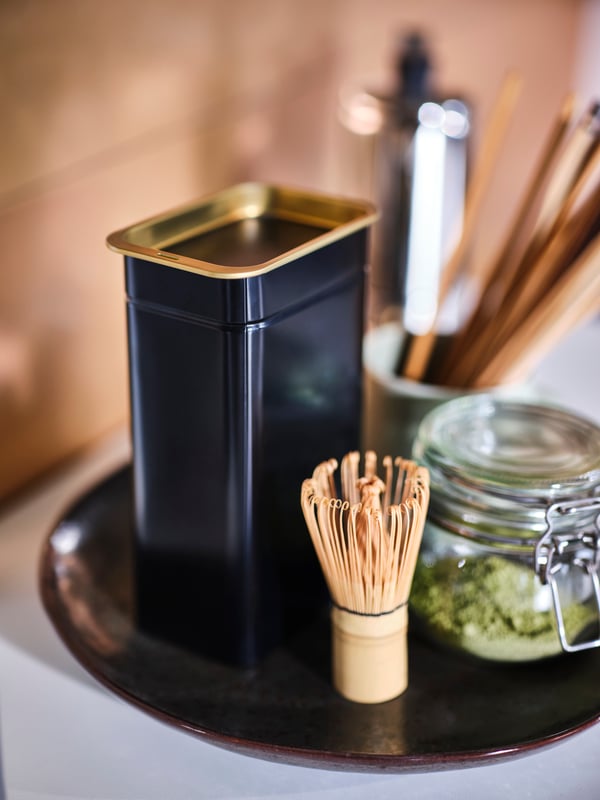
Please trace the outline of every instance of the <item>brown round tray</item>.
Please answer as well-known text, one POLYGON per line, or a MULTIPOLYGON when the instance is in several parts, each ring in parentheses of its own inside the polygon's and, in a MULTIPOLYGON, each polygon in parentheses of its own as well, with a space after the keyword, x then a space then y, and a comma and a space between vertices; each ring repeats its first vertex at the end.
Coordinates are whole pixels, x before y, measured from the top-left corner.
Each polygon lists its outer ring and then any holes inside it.
MULTIPOLYGON (((138 629, 132 610, 133 578, 130 526, 131 512, 130 473, 125 468, 91 490, 66 513, 48 537, 41 556, 40 586, 43 603, 53 624, 74 657, 106 687, 154 717, 231 750, 266 759, 323 768, 362 771, 423 771, 479 765, 526 754, 559 741, 600 720, 600 654, 598 650, 562 657, 537 666, 497 666, 471 661, 410 638, 410 685, 404 696, 383 704, 363 706, 346 701, 332 690, 329 680, 329 630, 327 616, 270 654, 258 670, 248 671, 224 665, 179 648, 138 629)), ((202 608, 190 611, 190 625, 202 627, 202 608)))

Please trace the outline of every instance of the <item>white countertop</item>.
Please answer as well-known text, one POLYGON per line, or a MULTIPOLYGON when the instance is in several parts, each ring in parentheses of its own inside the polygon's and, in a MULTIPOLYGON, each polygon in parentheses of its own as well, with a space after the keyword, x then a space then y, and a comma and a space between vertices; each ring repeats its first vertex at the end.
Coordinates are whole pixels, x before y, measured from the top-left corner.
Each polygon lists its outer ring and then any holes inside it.
MULTIPOLYGON (((489 766, 433 773, 386 775, 334 772, 276 764, 232 753, 164 725, 109 693, 89 676, 64 647, 44 613, 37 591, 37 568, 42 542, 73 499, 129 458, 128 436, 123 430, 108 438, 90 453, 56 473, 35 490, 0 513, 0 800, 53 800, 61 798, 84 800, 179 800, 185 798, 310 798, 314 800, 353 800, 357 798, 419 800, 465 798, 576 798, 591 800, 600 796, 600 726, 595 726, 558 744, 521 758, 489 766)), ((548 396, 600 422, 599 322, 594 322, 563 343, 542 365, 537 383, 548 388, 548 396)))

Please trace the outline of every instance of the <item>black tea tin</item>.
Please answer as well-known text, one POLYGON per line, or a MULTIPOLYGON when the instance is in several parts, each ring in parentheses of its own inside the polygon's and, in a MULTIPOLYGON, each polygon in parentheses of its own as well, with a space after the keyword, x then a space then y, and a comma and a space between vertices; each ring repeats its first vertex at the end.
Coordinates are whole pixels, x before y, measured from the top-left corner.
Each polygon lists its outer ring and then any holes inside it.
POLYGON ((251 666, 288 633, 312 618, 328 597, 300 509, 300 483, 320 461, 359 447, 363 297, 367 229, 376 217, 369 204, 252 182, 233 187, 199 202, 109 235, 108 247, 125 255, 133 455, 137 605, 140 626, 169 640, 232 664, 251 666))

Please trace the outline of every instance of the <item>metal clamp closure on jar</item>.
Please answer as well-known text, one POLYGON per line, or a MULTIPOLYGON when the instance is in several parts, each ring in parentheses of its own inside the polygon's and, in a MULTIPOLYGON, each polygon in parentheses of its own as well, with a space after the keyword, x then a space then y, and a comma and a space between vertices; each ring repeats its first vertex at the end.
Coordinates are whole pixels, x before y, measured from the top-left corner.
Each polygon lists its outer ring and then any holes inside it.
POLYGON ((600 563, 600 498, 585 498, 578 500, 554 503, 549 507, 546 514, 547 529, 536 545, 534 555, 534 568, 542 583, 550 586, 560 642, 564 652, 575 652, 600 646, 600 580, 598 574, 600 563), (590 577, 598 613, 598 636, 582 642, 572 643, 568 641, 557 579, 557 575, 564 565, 579 568, 590 577), (592 530, 574 532, 568 530, 564 532, 564 521, 570 514, 596 512, 592 530))

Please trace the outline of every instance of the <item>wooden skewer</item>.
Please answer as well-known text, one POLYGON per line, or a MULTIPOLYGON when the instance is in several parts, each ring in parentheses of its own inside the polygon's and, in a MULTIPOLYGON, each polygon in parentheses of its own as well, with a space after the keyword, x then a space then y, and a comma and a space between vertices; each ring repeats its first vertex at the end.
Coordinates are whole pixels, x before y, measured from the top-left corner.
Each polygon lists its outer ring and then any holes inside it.
MULTIPOLYGON (((494 169, 497 163, 499 153, 521 89, 522 83, 521 77, 512 71, 505 78, 480 150, 480 155, 476 162, 471 180, 468 187, 465 204, 463 228, 458 244, 441 274, 438 295, 438 309, 446 298, 449 290, 463 265, 466 253, 473 237, 483 201, 494 169)), ((436 334, 434 326, 426 335, 412 337, 403 371, 404 376, 417 381, 422 380, 428 366, 430 357, 436 342, 436 334)))
POLYGON ((582 209, 559 229, 550 244, 529 272, 520 292, 508 309, 504 322, 499 331, 499 338, 502 339, 503 333, 533 310, 538 302, 543 302, 544 295, 549 289, 565 267, 573 260, 584 243, 596 217, 600 206, 600 183, 582 209))
POLYGON ((600 134, 600 104, 593 103, 573 131, 559 161, 554 170, 532 233, 530 246, 525 257, 525 261, 535 256, 544 243, 564 212, 568 205, 568 199, 598 145, 600 134))
POLYGON ((533 280, 539 284, 543 277, 543 271, 548 265, 548 259, 544 260, 545 251, 564 222, 566 216, 582 195, 591 173, 596 170, 600 156, 600 107, 593 103, 571 135, 555 169, 544 195, 543 208, 538 214, 530 240, 525 252, 512 271, 512 279, 505 282, 497 301, 499 305, 488 327, 482 326, 474 332, 474 337, 465 350, 469 354, 455 365, 451 375, 451 383, 466 386, 472 385, 474 377, 502 344, 501 337, 514 321, 516 314, 515 305, 523 308, 523 294, 528 281, 537 273, 533 280))
POLYGON ((473 341, 494 315, 518 268, 517 250, 526 236, 526 230, 533 225, 532 217, 543 187, 547 181, 550 169, 563 142, 573 118, 574 96, 571 92, 564 101, 557 119, 551 129, 529 184, 518 207, 508 233, 495 258, 484 264, 483 269, 474 275, 479 285, 479 302, 474 307, 462 330, 455 335, 436 379, 441 383, 448 383, 457 367, 456 363, 463 353, 468 343, 473 341))
POLYGON ((479 387, 520 380, 532 369, 554 344, 600 309, 600 234, 596 236, 548 294, 546 300, 538 305, 531 314, 527 317, 501 349, 476 378, 473 385, 479 387))
POLYGON ((464 360, 460 376, 464 385, 469 385, 483 364, 490 360, 494 355, 512 335, 514 331, 528 315, 535 312, 536 307, 544 303, 547 294, 556 282, 577 256, 586 243, 596 223, 600 206, 600 181, 597 181, 593 189, 580 207, 558 229, 547 246, 522 278, 518 287, 509 294, 487 331, 481 331, 473 349, 464 360))

